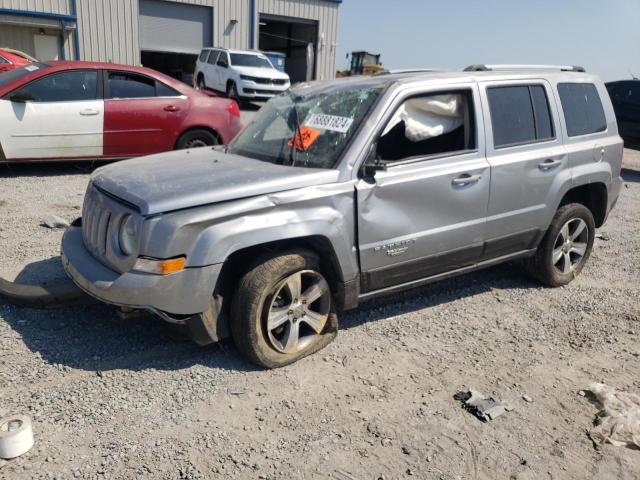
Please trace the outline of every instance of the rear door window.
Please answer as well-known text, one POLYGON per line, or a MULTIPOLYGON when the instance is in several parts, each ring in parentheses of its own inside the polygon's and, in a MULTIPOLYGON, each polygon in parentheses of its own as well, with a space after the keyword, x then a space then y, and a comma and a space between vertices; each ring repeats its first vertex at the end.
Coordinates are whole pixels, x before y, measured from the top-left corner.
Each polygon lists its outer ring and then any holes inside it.
POLYGON ((216 64, 220 53, 220 51, 215 50, 213 51, 212 51, 207 61, 208 64, 214 65, 216 64))
POLYGON ((16 91, 33 102, 57 102, 94 100, 97 98, 98 70, 76 70, 52 74, 41 78, 30 83, 16 91))
POLYGON ((4 57, 0 56, 0 64, 5 64, 9 63, 4 57))
POLYGON ((147 98, 156 96, 156 84, 155 80, 143 75, 120 72, 108 72, 108 84, 109 98, 147 98))
POLYGON ((558 91, 564 113, 568 136, 571 137, 596 133, 605 131, 607 127, 607 122, 599 94, 594 84, 586 83, 558 83, 558 91))
POLYGON ((548 140, 555 138, 553 124, 550 113, 548 100, 545 88, 541 85, 515 85, 511 86, 491 87, 486 90, 489 103, 495 148, 500 148, 548 140))
POLYGON ((182 94, 165 84, 157 80, 156 85, 156 95, 159 97, 174 97, 179 96, 182 94))

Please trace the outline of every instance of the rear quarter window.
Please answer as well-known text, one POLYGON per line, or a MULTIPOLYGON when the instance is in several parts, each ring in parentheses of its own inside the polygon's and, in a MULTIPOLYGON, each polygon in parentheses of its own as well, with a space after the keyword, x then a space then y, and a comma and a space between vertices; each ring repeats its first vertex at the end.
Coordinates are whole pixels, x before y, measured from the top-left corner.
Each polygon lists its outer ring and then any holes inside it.
POLYGON ((606 130, 607 126, 607 122, 601 100, 595 85, 588 83, 558 83, 558 90, 563 110, 568 136, 573 137, 601 132, 606 130))
POLYGON ((202 62, 206 62, 208 56, 210 52, 210 50, 202 50, 199 57, 199 61, 202 62))

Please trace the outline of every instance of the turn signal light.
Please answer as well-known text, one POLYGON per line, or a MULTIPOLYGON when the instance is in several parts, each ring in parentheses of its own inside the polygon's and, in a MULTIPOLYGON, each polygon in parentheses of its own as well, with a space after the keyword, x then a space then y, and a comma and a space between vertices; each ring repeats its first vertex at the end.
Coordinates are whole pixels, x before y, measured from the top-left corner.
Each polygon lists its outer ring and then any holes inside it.
POLYGON ((228 113, 232 115, 233 116, 240 117, 240 109, 236 101, 232 100, 231 100, 227 108, 228 113))
POLYGON ((137 271, 160 275, 167 275, 179 272, 185 269, 186 261, 186 257, 179 257, 171 259, 163 260, 144 258, 141 257, 137 259, 133 269, 137 271))

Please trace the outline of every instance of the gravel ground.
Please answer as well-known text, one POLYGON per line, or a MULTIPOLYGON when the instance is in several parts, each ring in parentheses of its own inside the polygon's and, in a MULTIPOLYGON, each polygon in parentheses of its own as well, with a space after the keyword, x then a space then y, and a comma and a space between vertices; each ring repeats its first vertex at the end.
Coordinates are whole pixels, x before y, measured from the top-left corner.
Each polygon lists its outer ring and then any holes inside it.
MULTIPOLYGON (((97 305, 41 312, 0 303, 0 414, 25 413, 33 419, 37 445, 24 456, 0 465, 0 479, 46 478, 173 479, 237 478, 250 479, 332 478, 342 480, 418 478, 423 479, 530 479, 639 478, 640 451, 605 446, 596 451, 587 435, 597 409, 577 392, 594 380, 640 393, 640 151, 626 151, 625 183, 618 205, 602 230, 609 240, 597 239, 594 252, 582 275, 567 288, 545 289, 525 276, 517 264, 507 264, 373 302, 341 317, 341 331, 334 343, 316 355, 278 371, 261 371, 244 361, 229 342, 204 348, 195 346, 153 317, 121 321, 110 307, 97 305), (482 423, 464 411, 452 397, 457 390, 474 388, 510 402, 516 409, 489 423, 482 423)), ((0 167, 0 249, 3 261, 0 274, 31 282, 43 278, 58 282, 61 275, 57 257, 61 232, 38 226, 45 213, 54 213, 71 220, 78 215, 90 165, 62 165, 0 167)))

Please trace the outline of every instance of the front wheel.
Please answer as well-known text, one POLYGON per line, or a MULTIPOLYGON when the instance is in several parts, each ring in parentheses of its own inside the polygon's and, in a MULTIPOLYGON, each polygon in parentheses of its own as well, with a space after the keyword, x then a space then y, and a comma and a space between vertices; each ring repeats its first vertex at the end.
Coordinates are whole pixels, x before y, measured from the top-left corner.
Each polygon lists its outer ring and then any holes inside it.
POLYGON ((235 101, 240 105, 240 98, 237 87, 235 82, 231 81, 230 81, 227 86, 227 91, 226 93, 227 97, 235 101))
POLYGON ((555 287, 566 285, 572 281, 581 271, 590 255, 595 237, 595 223, 591 211, 582 204, 573 203, 565 205, 558 209, 549 227, 534 256, 527 260, 526 265, 528 271, 542 283, 555 287))
POLYGON ((320 270, 318 257, 305 249, 266 258, 242 277, 237 288, 232 304, 231 333, 237 347, 250 361, 264 367, 273 368, 285 366, 321 349, 336 337, 337 321, 330 286, 320 270))

